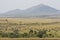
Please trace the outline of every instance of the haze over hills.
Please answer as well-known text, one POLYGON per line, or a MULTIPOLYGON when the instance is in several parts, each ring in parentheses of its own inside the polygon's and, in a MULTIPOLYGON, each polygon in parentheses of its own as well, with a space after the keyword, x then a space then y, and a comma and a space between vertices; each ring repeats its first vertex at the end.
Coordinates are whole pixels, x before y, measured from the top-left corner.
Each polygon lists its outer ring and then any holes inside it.
POLYGON ((0 17, 19 17, 17 18, 26 17, 24 18, 29 17, 37 17, 42 18, 40 17, 45 18, 60 18, 60 10, 58 10, 49 6, 43 4, 39 4, 41 5, 34 6, 25 10, 16 9, 14 10, 9 11, 0 15, 0 17))

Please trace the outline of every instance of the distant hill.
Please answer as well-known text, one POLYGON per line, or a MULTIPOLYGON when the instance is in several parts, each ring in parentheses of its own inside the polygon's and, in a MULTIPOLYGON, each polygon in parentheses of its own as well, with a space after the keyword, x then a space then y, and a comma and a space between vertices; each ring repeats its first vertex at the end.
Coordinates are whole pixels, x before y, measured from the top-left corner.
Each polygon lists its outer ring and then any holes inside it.
POLYGON ((40 5, 34 6, 25 10, 22 10, 18 9, 12 10, 2 14, 0 14, 0 17, 18 17, 19 18, 26 17, 24 18, 29 17, 33 17, 46 18, 50 18, 54 17, 58 18, 59 17, 60 19, 59 15, 60 17, 60 10, 58 10, 49 6, 41 4, 40 5), (57 16, 58 14, 59 16, 57 16))

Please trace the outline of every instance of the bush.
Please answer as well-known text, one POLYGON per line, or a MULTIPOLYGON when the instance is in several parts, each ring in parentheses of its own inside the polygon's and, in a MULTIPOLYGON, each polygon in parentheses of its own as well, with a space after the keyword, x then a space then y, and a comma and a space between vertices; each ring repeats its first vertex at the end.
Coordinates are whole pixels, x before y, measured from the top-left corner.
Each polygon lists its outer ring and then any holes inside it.
POLYGON ((29 38, 29 34, 28 33, 24 33, 23 35, 22 33, 22 37, 27 38, 29 38))
POLYGON ((8 37, 8 35, 9 34, 5 33, 0 34, 3 36, 1 37, 8 37))
POLYGON ((43 38, 45 36, 46 38, 47 34, 47 30, 42 30, 40 31, 39 31, 37 35, 39 38, 43 38))

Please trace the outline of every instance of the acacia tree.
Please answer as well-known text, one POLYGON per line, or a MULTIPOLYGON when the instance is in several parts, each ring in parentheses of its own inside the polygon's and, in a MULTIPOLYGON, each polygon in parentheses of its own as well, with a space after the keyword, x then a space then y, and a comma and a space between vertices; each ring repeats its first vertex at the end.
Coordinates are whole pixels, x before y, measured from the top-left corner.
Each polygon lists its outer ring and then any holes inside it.
POLYGON ((19 30, 17 29, 14 30, 14 35, 16 38, 19 37, 19 30))
POLYGON ((18 29, 14 29, 13 32, 14 33, 10 33, 8 34, 10 38, 18 38, 20 36, 19 31, 18 29))
POLYGON ((29 32, 29 36, 32 37, 33 36, 33 32, 32 28, 29 32))
POLYGON ((46 38, 47 34, 47 30, 40 30, 37 35, 38 37, 43 38, 44 35, 46 38))

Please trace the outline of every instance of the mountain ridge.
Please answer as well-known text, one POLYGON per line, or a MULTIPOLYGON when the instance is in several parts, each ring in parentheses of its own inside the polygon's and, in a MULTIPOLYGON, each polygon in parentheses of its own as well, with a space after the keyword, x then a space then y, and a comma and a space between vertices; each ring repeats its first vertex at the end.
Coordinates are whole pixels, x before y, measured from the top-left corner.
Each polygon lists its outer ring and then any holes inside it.
POLYGON ((51 15, 60 14, 60 10, 58 10, 49 6, 43 4, 39 4, 41 5, 34 6, 25 10, 23 10, 17 9, 6 12, 0 15, 0 17, 20 17, 18 18, 25 17, 42 17, 40 16, 44 17, 46 14, 47 16, 46 17, 48 17, 49 14, 51 17, 51 15))

